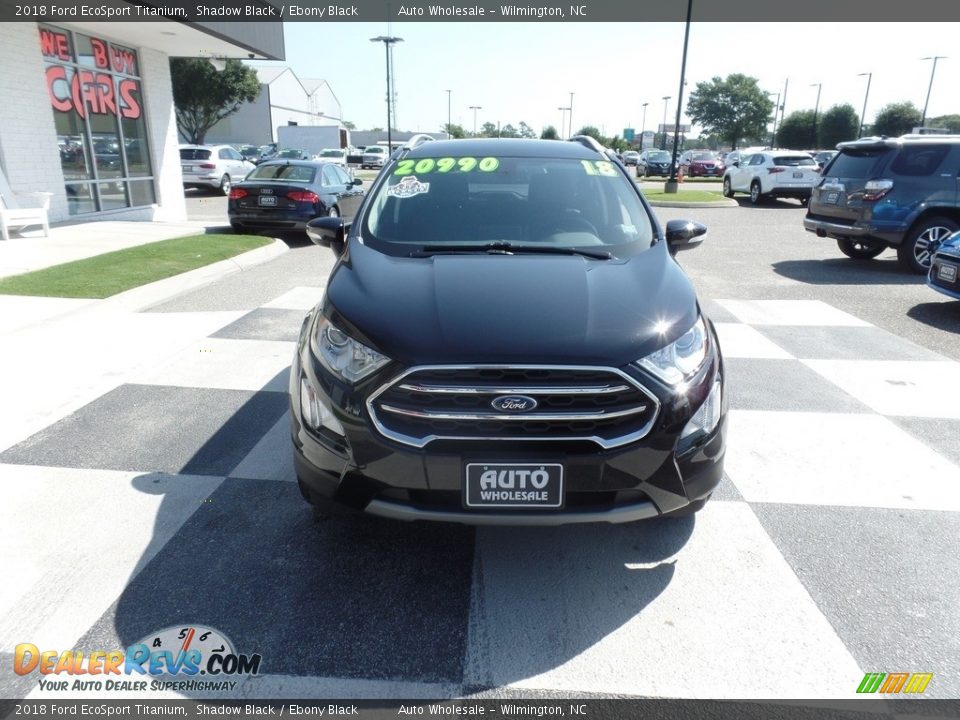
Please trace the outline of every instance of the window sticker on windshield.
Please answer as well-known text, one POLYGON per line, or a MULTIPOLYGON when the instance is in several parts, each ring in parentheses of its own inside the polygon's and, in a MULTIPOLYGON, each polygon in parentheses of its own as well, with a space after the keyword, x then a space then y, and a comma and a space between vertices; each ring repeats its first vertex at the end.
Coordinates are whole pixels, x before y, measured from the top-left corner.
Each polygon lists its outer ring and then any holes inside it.
POLYGON ((494 172, 499 166, 499 160, 494 157, 485 157, 481 159, 473 157, 464 157, 458 158, 445 157, 441 158, 424 158, 419 160, 407 159, 399 161, 393 174, 397 176, 407 176, 413 173, 422 174, 433 172, 446 173, 456 169, 462 172, 470 172, 477 170, 484 172, 494 172))
POLYGON ((421 183, 416 176, 408 176, 401 179, 398 184, 388 187, 386 191, 386 196, 401 198, 407 198, 426 193, 429 191, 430 183, 421 183))
POLYGON ((581 164, 587 175, 611 177, 617 177, 618 173, 612 162, 606 161, 596 161, 582 160, 581 164))

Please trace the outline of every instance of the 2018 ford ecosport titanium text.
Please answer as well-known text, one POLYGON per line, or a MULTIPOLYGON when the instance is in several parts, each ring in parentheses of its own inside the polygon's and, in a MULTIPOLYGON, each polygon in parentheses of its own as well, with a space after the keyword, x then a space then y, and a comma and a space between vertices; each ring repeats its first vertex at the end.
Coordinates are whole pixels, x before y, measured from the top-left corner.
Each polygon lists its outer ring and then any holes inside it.
POLYGON ((497 139, 438 141, 406 147, 389 161, 354 219, 322 218, 310 222, 309 235, 339 254, 322 302, 305 317, 291 371, 290 394, 295 465, 302 494, 317 507, 333 499, 382 517, 484 524, 550 525, 581 522, 626 522, 664 514, 685 515, 700 509, 722 478, 726 406, 723 363, 713 323, 701 313, 693 288, 672 254, 700 243, 706 228, 690 221, 671 220, 664 231, 622 166, 593 140, 581 138, 572 142, 497 139))

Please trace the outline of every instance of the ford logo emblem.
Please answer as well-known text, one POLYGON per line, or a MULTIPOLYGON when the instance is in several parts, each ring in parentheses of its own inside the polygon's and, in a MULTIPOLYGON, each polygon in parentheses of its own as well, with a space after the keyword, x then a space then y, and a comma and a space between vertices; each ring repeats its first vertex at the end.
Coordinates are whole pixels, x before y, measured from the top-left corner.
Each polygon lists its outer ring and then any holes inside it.
POLYGON ((532 397, 520 395, 511 395, 507 396, 500 396, 491 401, 492 407, 502 412, 513 413, 527 412, 535 409, 538 405, 537 401, 532 397))

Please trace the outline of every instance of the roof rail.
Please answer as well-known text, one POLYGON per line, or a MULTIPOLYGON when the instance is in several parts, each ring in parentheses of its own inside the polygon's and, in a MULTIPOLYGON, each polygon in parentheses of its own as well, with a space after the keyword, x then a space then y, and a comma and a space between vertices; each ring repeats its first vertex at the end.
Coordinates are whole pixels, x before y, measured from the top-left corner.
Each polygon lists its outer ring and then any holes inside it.
POLYGON ((585 135, 579 135, 570 137, 569 141, 579 143, 590 149, 605 155, 606 148, 601 143, 591 136, 585 135))
POLYGON ((413 149, 427 142, 434 140, 436 138, 424 133, 416 134, 407 140, 401 147, 408 149, 413 149))

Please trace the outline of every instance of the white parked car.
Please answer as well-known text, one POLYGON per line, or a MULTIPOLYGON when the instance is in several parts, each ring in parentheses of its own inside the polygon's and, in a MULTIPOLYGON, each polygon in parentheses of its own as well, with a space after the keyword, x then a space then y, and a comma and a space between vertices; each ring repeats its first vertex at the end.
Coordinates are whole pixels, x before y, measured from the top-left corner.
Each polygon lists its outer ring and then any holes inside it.
POLYGON ((228 195, 233 184, 241 181, 257 166, 246 160, 234 147, 227 145, 179 145, 183 182, 184 188, 212 189, 228 195))
POLYGON ((321 150, 318 154, 314 155, 313 160, 331 163, 339 166, 345 169, 347 168, 347 152, 345 149, 333 148, 321 150))
POLYGON ((743 153, 735 160, 733 165, 728 165, 723 178, 723 195, 731 198, 738 192, 748 193, 752 204, 758 204, 767 198, 795 198, 805 205, 809 199, 813 188, 821 179, 817 162, 812 156, 807 153, 788 150, 764 150, 749 154, 743 153))
POLYGON ((361 164, 361 169, 371 168, 378 169, 383 167, 388 157, 387 149, 383 146, 373 145, 365 148, 363 152, 361 164))

